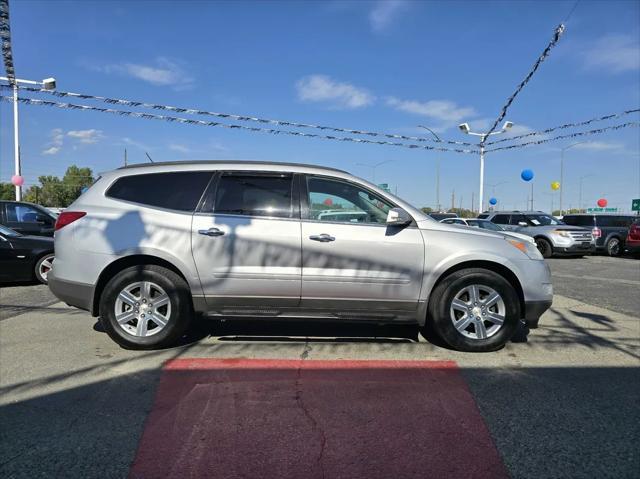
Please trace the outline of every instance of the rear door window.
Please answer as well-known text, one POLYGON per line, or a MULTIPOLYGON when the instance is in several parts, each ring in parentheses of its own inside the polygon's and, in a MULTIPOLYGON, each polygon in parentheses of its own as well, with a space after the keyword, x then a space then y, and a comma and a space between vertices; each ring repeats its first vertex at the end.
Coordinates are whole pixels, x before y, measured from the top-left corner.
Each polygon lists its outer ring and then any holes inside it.
POLYGON ((214 205, 214 213, 221 214, 283 218, 294 218, 293 197, 293 175, 276 173, 268 174, 229 173, 221 175, 217 186, 214 205))
POLYGON ((568 225, 586 227, 590 228, 594 226, 594 218, 591 216, 586 215, 582 216, 563 216, 563 222, 568 225))
POLYGON ((501 214, 494 216, 491 221, 494 223, 499 224, 509 224, 509 221, 510 215, 506 215, 501 214))
POLYGON ((173 172, 144 174, 120 177, 107 191, 106 196, 111 198, 138 203, 148 206, 190 212, 194 211, 206 187, 212 176, 212 172, 187 171, 183 172, 173 172))

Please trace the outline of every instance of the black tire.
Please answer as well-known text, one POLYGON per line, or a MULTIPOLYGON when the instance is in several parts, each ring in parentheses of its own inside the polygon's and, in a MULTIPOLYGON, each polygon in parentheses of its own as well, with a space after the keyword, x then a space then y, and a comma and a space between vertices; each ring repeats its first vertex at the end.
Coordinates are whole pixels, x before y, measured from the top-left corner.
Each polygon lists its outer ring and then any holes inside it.
POLYGON ((606 247, 607 254, 612 257, 616 257, 621 255, 623 248, 622 243, 619 238, 615 237, 611 237, 607 242, 606 247))
POLYGON ((34 276, 36 280, 43 284, 48 284, 47 274, 50 269, 45 272, 43 270, 46 262, 52 263, 54 259, 54 253, 50 253, 46 254, 39 258, 34 267, 34 276))
POLYGON ((108 282, 103 291, 100 300, 100 321, 104 329, 113 340, 125 349, 145 350, 165 348, 174 344, 187 332, 193 317, 193 308, 190 290, 185 280, 174 272, 164 267, 153 265, 142 265, 127 268, 118 273, 108 282), (155 283, 165 291, 169 298, 171 309, 166 326, 157 333, 146 337, 136 336, 125 331, 117 322, 115 310, 116 300, 121 291, 127 286, 140 281, 147 281, 155 283))
POLYGON ((536 238, 535 241, 538 249, 541 254, 544 258, 551 258, 553 254, 553 249, 550 243, 550 242, 543 238, 536 238))
POLYGON ((520 303, 518 295, 513 286, 502 276, 492 271, 480 268, 469 268, 452 273, 441 281, 432 292, 429 304, 427 321, 430 322, 436 332, 448 345, 457 350, 467 352, 488 352, 500 349, 509 341, 517 330, 520 319, 520 303), (489 287, 496 291, 503 299, 505 307, 505 319, 500 329, 488 338, 482 339, 468 338, 456 329, 451 318, 451 306, 456 294, 466 287, 475 284, 489 287))

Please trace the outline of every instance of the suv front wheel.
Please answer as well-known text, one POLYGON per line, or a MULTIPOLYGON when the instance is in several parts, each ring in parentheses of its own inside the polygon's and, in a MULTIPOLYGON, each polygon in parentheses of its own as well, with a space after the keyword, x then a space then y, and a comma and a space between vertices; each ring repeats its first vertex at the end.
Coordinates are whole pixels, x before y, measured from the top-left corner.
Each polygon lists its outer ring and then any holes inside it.
POLYGON ((127 268, 115 275, 108 283, 102 292, 100 304, 100 320, 105 330, 113 340, 126 349, 153 349, 171 346, 184 335, 189 326, 193 314, 188 285, 183 278, 167 268, 154 265, 141 265, 127 268))
POLYGON ((517 329, 520 318, 520 304, 518 295, 513 286, 502 276, 492 271, 478 268, 470 268, 455 272, 448 276, 433 290, 429 304, 429 316, 435 331, 448 345, 457 350, 471 352, 481 352, 492 351, 502 348, 511 338, 517 329))

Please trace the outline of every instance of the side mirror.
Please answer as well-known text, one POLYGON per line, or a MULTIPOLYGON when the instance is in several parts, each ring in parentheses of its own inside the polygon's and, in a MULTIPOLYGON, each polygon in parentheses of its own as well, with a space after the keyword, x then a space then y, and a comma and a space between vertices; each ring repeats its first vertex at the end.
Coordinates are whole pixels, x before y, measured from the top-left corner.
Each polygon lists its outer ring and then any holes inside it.
POLYGON ((50 223, 51 219, 47 216, 42 214, 38 214, 37 216, 36 214, 36 222, 46 224, 50 223))
POLYGON ((529 226, 528 225, 528 223, 523 221, 519 221, 521 222, 518 222, 518 226, 525 227, 529 226))
POLYGON ((406 211, 401 208, 391 208, 388 213, 386 223, 387 225, 396 226, 400 226, 409 224, 412 220, 412 218, 406 211))

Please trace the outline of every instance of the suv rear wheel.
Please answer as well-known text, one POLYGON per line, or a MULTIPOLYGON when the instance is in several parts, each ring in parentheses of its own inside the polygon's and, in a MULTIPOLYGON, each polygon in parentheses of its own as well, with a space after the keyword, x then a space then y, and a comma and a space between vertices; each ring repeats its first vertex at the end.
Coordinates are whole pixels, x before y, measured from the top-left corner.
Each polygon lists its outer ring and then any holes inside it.
POLYGON ((504 277, 490 270, 475 268, 459 270, 448 276, 433 290, 429 307, 429 318, 432 322, 435 332, 451 347, 460 351, 477 352, 493 351, 502 348, 511 338, 517 329, 520 317, 520 304, 518 295, 514 288, 504 277))
POLYGON ((131 349, 154 349, 170 346, 183 336, 188 328, 193 315, 189 289, 184 279, 169 269, 154 265, 143 265, 130 267, 115 275, 104 288, 100 303, 100 320, 104 328, 111 338, 124 348, 131 349))
POLYGON ((606 250, 608 255, 611 256, 618 256, 621 254, 622 250, 622 246, 619 238, 615 237, 611 237, 608 241, 606 245, 606 250))

